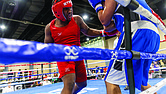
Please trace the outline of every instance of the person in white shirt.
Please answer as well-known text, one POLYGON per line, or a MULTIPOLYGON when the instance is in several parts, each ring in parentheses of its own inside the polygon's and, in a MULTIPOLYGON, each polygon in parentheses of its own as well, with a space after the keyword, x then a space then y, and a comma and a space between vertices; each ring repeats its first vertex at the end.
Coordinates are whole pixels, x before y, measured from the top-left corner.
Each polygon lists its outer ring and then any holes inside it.
POLYGON ((14 90, 13 86, 9 85, 12 83, 10 82, 8 82, 8 86, 4 88, 3 87, 2 93, 6 93, 14 91, 14 90))
POLYGON ((46 85, 48 85, 52 83, 47 79, 45 79, 44 83, 43 81, 43 86, 46 85))

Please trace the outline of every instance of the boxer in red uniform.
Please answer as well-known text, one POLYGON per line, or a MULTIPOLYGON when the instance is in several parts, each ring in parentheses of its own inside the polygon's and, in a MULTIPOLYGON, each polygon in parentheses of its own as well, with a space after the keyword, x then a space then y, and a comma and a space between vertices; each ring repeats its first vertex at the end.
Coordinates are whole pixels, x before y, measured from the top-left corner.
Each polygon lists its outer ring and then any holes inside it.
MULTIPOLYGON (((45 37, 44 42, 47 43, 53 43, 66 45, 70 46, 75 45, 80 46, 80 32, 81 30, 83 34, 93 37, 102 36, 112 36, 116 34, 117 33, 116 29, 114 25, 111 25, 103 28, 112 28, 112 31, 114 32, 106 32, 102 30, 98 30, 94 29, 88 27, 80 16, 76 15, 73 15, 72 5, 72 1, 70 0, 55 0, 54 2, 53 0, 52 11, 56 18, 53 20, 46 26, 45 31, 45 37)), ((86 87, 87 83, 86 69, 83 61, 72 61, 66 62, 57 62, 58 67, 60 75, 59 77, 61 78, 64 84, 64 86, 61 92, 61 94, 75 94, 85 87, 86 87)))

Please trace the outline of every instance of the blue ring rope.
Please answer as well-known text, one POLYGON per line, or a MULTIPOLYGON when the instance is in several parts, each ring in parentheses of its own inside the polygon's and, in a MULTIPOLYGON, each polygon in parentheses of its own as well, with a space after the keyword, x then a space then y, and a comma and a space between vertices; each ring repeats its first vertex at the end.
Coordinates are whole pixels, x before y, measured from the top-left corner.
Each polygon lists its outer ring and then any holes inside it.
MULTIPOLYGON (((122 50, 115 50, 96 48, 88 48, 76 46, 68 46, 51 43, 47 44, 36 42, 19 40, 9 39, 0 38, 0 59, 0 63, 5 64, 11 64, 17 62, 43 62, 62 61, 76 61, 85 59, 90 60, 102 60, 121 59, 132 59, 132 54, 130 51, 122 50)), ((154 59, 152 60, 164 59, 166 58, 166 54, 156 54, 144 53, 140 52, 140 59, 154 59)))

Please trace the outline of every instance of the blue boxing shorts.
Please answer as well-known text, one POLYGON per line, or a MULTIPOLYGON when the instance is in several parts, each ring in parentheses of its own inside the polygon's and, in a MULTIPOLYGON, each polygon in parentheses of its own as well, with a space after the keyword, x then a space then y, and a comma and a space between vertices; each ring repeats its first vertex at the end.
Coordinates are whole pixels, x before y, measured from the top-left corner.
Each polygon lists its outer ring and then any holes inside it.
MULTIPOLYGON (((158 51, 160 44, 160 36, 159 36, 157 27, 152 23, 148 21, 138 20, 140 21, 135 21, 131 23, 132 39, 132 50, 135 51, 148 53, 152 53, 154 54, 158 51)), ((111 60, 108 68, 107 73, 105 77, 105 81, 113 84, 120 85, 126 85, 128 84, 126 63, 125 60, 111 60)), ((149 69, 152 62, 152 60, 145 60, 141 59, 139 60, 132 60, 133 62, 133 67, 135 83, 135 87, 141 90, 141 85, 147 86, 149 69)), ((124 33, 123 31, 119 39, 116 49, 125 49, 119 46, 122 45, 122 42, 124 38, 124 33)))

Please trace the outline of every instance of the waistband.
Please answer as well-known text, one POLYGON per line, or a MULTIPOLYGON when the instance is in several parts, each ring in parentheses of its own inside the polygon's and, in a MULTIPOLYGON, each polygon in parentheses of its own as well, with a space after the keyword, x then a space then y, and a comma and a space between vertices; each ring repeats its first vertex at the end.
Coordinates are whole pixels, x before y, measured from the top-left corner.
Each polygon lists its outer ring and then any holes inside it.
MULTIPOLYGON (((148 21, 140 20, 139 21, 135 21, 131 22, 131 32, 133 33, 132 36, 133 36, 138 29, 148 29, 152 30, 158 34, 159 34, 158 28, 152 23, 148 21)), ((123 29, 124 31, 124 26, 123 29)))
POLYGON ((152 30, 158 34, 159 34, 158 28, 152 23, 148 21, 138 20, 140 21, 135 21, 131 22, 131 31, 133 32, 132 37, 134 36, 135 32, 139 29, 148 29, 152 30))
MULTIPOLYGON (((135 21, 131 22, 131 27, 132 39, 138 29, 148 29, 152 30, 158 34, 159 34, 158 29, 154 24, 148 21, 140 20, 139 21, 135 21)), ((122 50, 125 46, 125 41, 124 43, 125 38, 124 40, 124 34, 123 36, 121 46, 120 50, 121 48, 122 50)), ((123 31, 124 31, 124 27, 123 26, 123 31)), ((123 33, 124 33, 124 32, 123 32, 123 33)))

